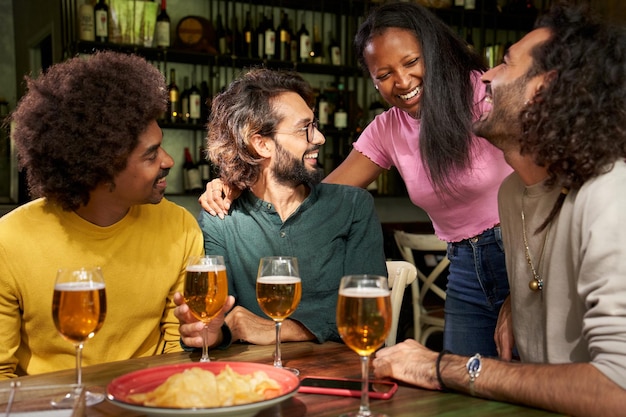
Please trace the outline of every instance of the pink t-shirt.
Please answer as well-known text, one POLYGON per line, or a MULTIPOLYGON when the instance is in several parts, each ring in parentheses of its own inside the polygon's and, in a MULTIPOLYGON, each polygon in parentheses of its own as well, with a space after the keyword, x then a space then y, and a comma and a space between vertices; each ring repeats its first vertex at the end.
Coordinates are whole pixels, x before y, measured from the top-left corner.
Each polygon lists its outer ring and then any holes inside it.
MULTIPOLYGON (((411 117, 405 112, 394 107, 377 117, 367 126, 353 147, 385 170, 395 165, 405 182, 411 201, 426 211, 432 221, 435 232, 440 239, 450 242, 455 242, 475 236, 499 223, 497 200, 497 193, 502 180, 513 171, 505 161, 502 152, 483 138, 475 137, 472 149, 472 167, 458 176, 456 193, 449 195, 437 194, 434 190, 422 162, 419 147, 419 138, 421 122, 411 117)), ((485 87, 478 79, 475 85, 476 112, 479 116, 488 105, 483 100, 485 87)))

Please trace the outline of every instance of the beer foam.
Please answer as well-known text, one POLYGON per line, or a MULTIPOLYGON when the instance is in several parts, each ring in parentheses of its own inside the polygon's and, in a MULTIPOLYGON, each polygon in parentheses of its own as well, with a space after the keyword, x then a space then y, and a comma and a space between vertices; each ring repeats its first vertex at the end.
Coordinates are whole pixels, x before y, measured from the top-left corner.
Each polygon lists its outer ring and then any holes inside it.
POLYGON ((383 297, 390 296, 390 291, 386 289, 381 288, 363 287, 352 287, 340 290, 339 294, 346 297, 374 298, 379 297, 383 297))
POLYGON ((54 289, 58 291, 77 291, 96 290, 105 289, 105 284, 101 282, 67 282, 63 283, 56 283, 54 289))
POLYGON ((187 266, 186 270, 192 272, 214 272, 226 270, 225 266, 223 265, 206 265, 201 264, 197 265, 191 265, 187 266))
POLYGON ((299 277, 289 276, 266 276, 257 278, 257 283, 266 284, 294 284, 302 281, 299 277))

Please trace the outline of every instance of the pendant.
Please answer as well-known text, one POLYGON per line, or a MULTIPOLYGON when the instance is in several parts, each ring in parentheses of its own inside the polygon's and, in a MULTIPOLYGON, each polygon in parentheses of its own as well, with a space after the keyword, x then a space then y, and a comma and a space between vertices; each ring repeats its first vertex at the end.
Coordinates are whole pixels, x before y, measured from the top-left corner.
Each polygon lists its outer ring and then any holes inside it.
POLYGON ((533 278, 529 283, 529 287, 531 291, 535 292, 536 291, 541 291, 543 288, 543 281, 535 278, 533 278))

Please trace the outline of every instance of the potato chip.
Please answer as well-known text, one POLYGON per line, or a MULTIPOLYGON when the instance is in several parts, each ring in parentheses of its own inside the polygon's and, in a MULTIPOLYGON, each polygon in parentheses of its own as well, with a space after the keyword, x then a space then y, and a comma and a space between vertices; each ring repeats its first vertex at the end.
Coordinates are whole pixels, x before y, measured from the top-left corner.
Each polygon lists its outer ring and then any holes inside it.
POLYGON ((183 372, 172 375, 154 390, 149 392, 128 395, 128 399, 134 402, 145 406, 175 408, 205 408, 229 406, 255 402, 277 397, 280 393, 280 387, 276 381, 268 377, 264 371, 256 371, 252 374, 244 375, 239 374, 227 366, 216 376, 211 372, 198 367, 189 368, 183 372))

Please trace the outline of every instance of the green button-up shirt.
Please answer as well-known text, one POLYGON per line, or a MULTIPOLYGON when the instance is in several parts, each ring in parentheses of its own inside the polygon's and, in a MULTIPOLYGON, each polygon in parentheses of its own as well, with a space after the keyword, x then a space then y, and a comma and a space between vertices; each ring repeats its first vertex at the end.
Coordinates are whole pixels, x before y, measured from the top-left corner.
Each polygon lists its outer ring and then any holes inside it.
POLYGON ((295 212, 283 222, 271 203, 258 199, 251 191, 246 191, 232 204, 229 214, 223 220, 202 211, 198 219, 204 235, 205 249, 207 254, 221 255, 225 257, 229 283, 229 293, 235 296, 237 304, 262 317, 266 317, 256 302, 256 277, 260 258, 267 256, 296 256, 298 260, 302 282, 302 299, 297 309, 289 318, 298 321, 314 334, 320 343, 329 340, 340 341, 335 319, 338 290, 341 277, 345 275, 367 273, 387 276, 384 253, 382 229, 374 208, 373 198, 367 191, 359 188, 332 184, 321 184, 311 187, 310 194, 295 212))

